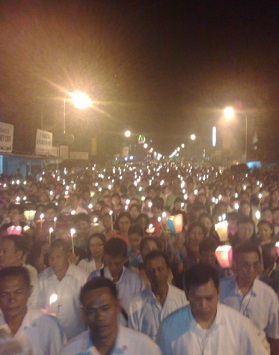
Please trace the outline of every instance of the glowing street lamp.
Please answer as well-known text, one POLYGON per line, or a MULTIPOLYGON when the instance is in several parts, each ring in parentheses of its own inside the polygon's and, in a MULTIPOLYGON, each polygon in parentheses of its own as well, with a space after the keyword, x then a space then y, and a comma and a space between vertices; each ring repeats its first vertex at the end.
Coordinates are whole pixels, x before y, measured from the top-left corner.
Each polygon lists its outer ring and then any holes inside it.
POLYGON ((227 121, 234 119, 235 115, 235 111, 233 107, 226 107, 224 110, 224 116, 227 121))
MULTIPOLYGON (((76 90, 74 92, 70 93, 69 94, 71 98, 70 100, 76 108, 83 110, 91 106, 92 104, 92 102, 88 95, 80 91, 76 90)), ((65 128, 66 120, 66 98, 63 99, 64 103, 63 122, 63 132, 65 135, 66 131, 66 126, 65 128)))

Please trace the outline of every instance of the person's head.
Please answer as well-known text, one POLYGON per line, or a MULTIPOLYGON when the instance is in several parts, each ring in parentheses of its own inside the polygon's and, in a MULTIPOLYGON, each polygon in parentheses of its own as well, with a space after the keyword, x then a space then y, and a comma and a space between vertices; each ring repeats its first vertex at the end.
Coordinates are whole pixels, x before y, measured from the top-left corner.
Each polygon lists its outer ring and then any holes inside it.
POLYGON ((25 240, 22 236, 16 235, 7 235, 0 238, 0 268, 4 268, 12 266, 19 266, 23 264, 25 255, 27 250, 27 244, 25 240))
POLYGON ((259 275, 261 267, 261 255, 258 247, 254 243, 249 240, 246 240, 238 245, 233 252, 233 265, 235 272, 236 277, 238 282, 242 285, 250 285, 254 282, 255 278, 259 275))
POLYGON ((130 213, 126 212, 122 212, 117 216, 115 224, 117 229, 120 231, 121 235, 127 235, 128 233, 129 227, 130 227, 132 222, 131 218, 130 213))
POLYGON ((271 223, 266 220, 260 220, 257 226, 260 240, 260 242, 264 243, 269 242, 273 233, 273 226, 271 223))
POLYGON ((262 248, 262 252, 263 264, 264 270, 268 272, 274 268, 275 263, 277 259, 277 255, 275 246, 271 243, 269 243, 264 245, 260 248, 262 248))
POLYGON ((103 257, 104 253, 104 247, 106 243, 106 240, 104 235, 100 233, 95 233, 90 236, 89 235, 88 244, 88 252, 87 250, 88 255, 88 259, 98 259, 103 257))
POLYGON ((206 231, 206 235, 210 235, 209 234, 213 229, 214 231, 214 222, 212 218, 209 214, 202 214, 199 218, 198 222, 199 221, 202 224, 206 231))
POLYGON ((22 212, 22 207, 21 209, 20 205, 19 205, 14 204, 10 206, 8 210, 8 214, 11 221, 11 223, 15 224, 20 222, 20 220, 22 212))
POLYGON ((213 238, 211 237, 207 237, 209 238, 205 238, 200 242, 199 246, 200 262, 205 263, 207 263, 213 266, 216 265, 216 259, 215 250, 217 249, 218 245, 217 241, 213 238))
POLYGON ((132 220, 137 220, 135 219, 139 216, 140 212, 140 206, 138 204, 132 203, 134 204, 130 204, 129 207, 129 212, 131 216, 132 220))
POLYGON ((196 249, 198 248, 201 241, 205 238, 206 234, 205 230, 202 224, 198 222, 192 222, 194 223, 190 224, 188 231, 188 238, 187 236, 189 246, 196 249))
POLYGON ((241 201, 239 207, 239 212, 242 216, 251 217, 252 209, 250 203, 248 201, 244 200, 245 201, 241 201))
POLYGON ((279 190, 275 189, 276 190, 271 191, 270 195, 270 199, 272 203, 278 203, 279 197, 279 190))
POLYGON ((137 217, 136 222, 136 224, 142 225, 141 226, 144 231, 148 228, 149 222, 149 218, 147 214, 143 213, 142 213, 137 217))
POLYGON ((140 251, 140 243, 144 236, 144 233, 142 227, 138 224, 134 224, 129 227, 128 233, 128 237, 130 242, 131 248, 134 253, 139 253, 140 251))
POLYGON ((191 209, 191 216, 192 220, 197 221, 201 215, 205 213, 205 205, 198 201, 195 201, 191 209))
POLYGON ((160 249, 158 239, 154 237, 150 236, 143 238, 140 243, 140 252, 143 260, 144 260, 147 254, 154 250, 158 250, 160 249))
POLYGON ((243 217, 238 220, 237 225, 238 235, 240 242, 251 239, 254 235, 255 231, 255 226, 253 220, 249 217, 243 217))
POLYGON ((169 263, 165 254, 159 250, 153 250, 146 255, 144 261, 144 267, 146 274, 147 277, 150 282, 151 286, 152 287, 156 288, 161 285, 167 285, 168 278, 170 269, 169 263))
POLYGON ((98 338, 98 341, 104 342, 112 336, 117 334, 117 321, 120 310, 119 302, 117 298, 117 288, 111 280, 101 277, 95 277, 84 285, 81 290, 80 299, 85 320, 90 330, 93 340, 98 338))
POLYGON ((62 272, 68 269, 69 264, 70 245, 68 242, 61 239, 55 239, 51 244, 49 250, 48 258, 49 260, 49 264, 52 268, 56 274, 64 273, 62 272))
POLYGON ((30 278, 28 270, 24 267, 18 266, 12 266, 0 270, 0 307, 4 315, 6 320, 15 318, 20 315, 24 316, 27 310, 27 306, 28 298, 30 297, 32 289, 30 282, 30 278))
POLYGON ((125 265, 128 260, 127 253, 128 253, 127 246, 126 242, 119 238, 111 238, 106 244, 104 250, 104 255, 105 263, 107 266, 114 281, 118 281, 122 273, 124 265, 125 265))
POLYGON ((268 222, 273 223, 273 214, 271 209, 269 208, 264 208, 261 212, 261 218, 267 220, 268 222))
POLYGON ((77 194, 72 194, 69 199, 69 203, 72 210, 76 210, 80 204, 81 200, 81 197, 77 194))
POLYGON ((118 208, 122 206, 121 199, 120 195, 118 193, 114 193, 113 195, 112 193, 111 200, 111 201, 113 208, 118 208))
POLYGON ((85 234, 89 232, 90 228, 90 220, 89 216, 85 213, 79 213, 81 214, 77 214, 74 219, 74 225, 78 233, 85 234))
POLYGON ((47 205, 45 211, 45 220, 48 222, 53 222, 54 218, 57 217, 57 206, 56 208, 55 204, 51 203, 47 205))
POLYGON ((230 236, 234 236, 237 232, 237 224, 238 216, 237 212, 232 212, 227 214, 228 228, 228 233, 230 236))
POLYGON ((212 322, 216 314, 220 291, 218 271, 212 266, 207 264, 199 263, 193 265, 190 269, 186 271, 185 280, 186 295, 190 305, 192 313, 197 322, 212 322))

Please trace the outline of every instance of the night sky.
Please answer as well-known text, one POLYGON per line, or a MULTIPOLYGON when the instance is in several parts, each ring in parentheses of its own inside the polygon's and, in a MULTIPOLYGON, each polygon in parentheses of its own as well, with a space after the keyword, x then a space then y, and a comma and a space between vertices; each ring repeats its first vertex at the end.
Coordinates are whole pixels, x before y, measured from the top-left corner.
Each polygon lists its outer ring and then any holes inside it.
POLYGON ((234 104, 251 119, 270 159, 278 159, 278 148, 279 38, 279 4, 277 0, 225 1, 204 0, 186 1, 165 0, 113 1, 100 0, 18 1, 1 1, 0 24, 0 94, 1 120, 15 124, 16 139, 15 151, 34 152, 35 131, 42 126, 58 134, 62 129, 63 99, 65 92, 79 89, 85 92, 93 99, 95 108, 80 112, 67 104, 67 132, 75 133, 77 150, 82 148, 80 141, 87 137, 95 135, 101 139, 103 152, 112 153, 121 142, 123 131, 129 129, 136 134, 141 133, 153 140, 154 146, 165 154, 170 154, 178 143, 187 142, 190 133, 195 133, 203 139, 209 139, 211 126, 220 118, 224 106, 234 104))

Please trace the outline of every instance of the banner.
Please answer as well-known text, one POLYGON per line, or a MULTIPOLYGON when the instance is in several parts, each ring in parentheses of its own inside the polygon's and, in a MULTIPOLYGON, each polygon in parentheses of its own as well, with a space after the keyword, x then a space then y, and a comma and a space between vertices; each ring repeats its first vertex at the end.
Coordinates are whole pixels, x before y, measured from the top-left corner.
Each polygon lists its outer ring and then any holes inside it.
POLYGON ((36 154, 41 155, 50 155, 52 152, 52 144, 53 134, 50 132, 37 129, 36 140, 36 145, 35 150, 36 154))
POLYGON ((0 152, 12 152, 13 143, 13 139, 14 127, 13 125, 0 122, 0 152))

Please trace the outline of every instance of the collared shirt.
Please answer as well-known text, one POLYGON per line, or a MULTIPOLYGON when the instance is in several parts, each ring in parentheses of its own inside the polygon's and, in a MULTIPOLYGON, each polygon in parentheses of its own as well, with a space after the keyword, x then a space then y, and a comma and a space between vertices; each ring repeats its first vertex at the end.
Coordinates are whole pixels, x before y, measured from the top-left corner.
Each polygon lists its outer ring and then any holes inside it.
MULTIPOLYGON (((82 269, 88 274, 89 274, 97 270, 96 264, 94 259, 89 260, 87 259, 83 259, 78 263, 78 267, 82 269)), ((103 266, 102 264, 101 269, 103 266)))
MULTIPOLYGON (((119 325, 117 337, 116 342, 113 349, 110 353, 110 355, 160 355, 161 352, 158 346, 146 335, 128 328, 123 327, 119 325)), ((62 351, 59 355, 100 355, 97 349, 94 345, 91 338, 89 331, 85 331, 70 341, 62 351)))
POLYGON ((129 314, 129 319, 128 323, 129 327, 142 332, 148 335, 155 340, 159 326, 165 317, 176 310, 184 306, 188 303, 184 292, 181 290, 171 285, 168 285, 168 292, 163 307, 159 302, 154 295, 150 286, 146 287, 142 292, 134 297, 130 305, 129 314))
POLYGON ((239 354, 244 355, 267 355, 267 352, 258 338, 253 326, 249 320, 231 308, 224 305, 218 304, 215 320, 209 329, 202 329, 193 316, 191 311, 190 304, 172 313, 164 319, 158 331, 157 338, 157 342, 161 349, 163 355, 181 354, 186 355, 234 355, 239 354))
POLYGON ((81 287, 86 283, 88 274, 83 270, 72 264, 69 264, 68 270, 62 280, 60 282, 51 267, 48 267, 39 277, 39 302, 38 300, 39 307, 46 309, 50 313, 55 314, 60 321, 64 328, 67 338, 70 339, 85 330, 86 328, 81 312, 79 297, 81 287), (56 298, 52 295, 58 296, 56 298))
POLYGON ((31 295, 28 300, 28 305, 33 308, 35 309, 37 307, 38 299, 38 274, 36 269, 32 266, 28 264, 23 264, 23 268, 24 266, 28 271, 30 276, 30 280, 32 288, 32 292, 31 295))
POLYGON ((238 287, 235 277, 220 280, 221 289, 220 298, 220 302, 229 306, 238 311, 251 320, 257 329, 258 335, 266 348, 266 349, 270 349, 266 336, 275 339, 279 339, 279 304, 277 296, 273 289, 258 279, 255 280, 251 289, 244 297, 243 295, 238 287))
MULTIPOLYGON (((37 355, 55 355, 62 349, 64 341, 64 335, 62 327, 56 318, 50 315, 44 313, 40 310, 35 310, 28 308, 25 316, 18 330, 14 336, 14 338, 18 340, 28 347, 32 350, 32 354, 37 355)), ((0 330, 4 331, 8 334, 12 335, 9 327, 5 320, 4 315, 0 313, 0 330)))
MULTIPOLYGON (((122 275, 117 283, 115 283, 118 291, 118 297, 121 305, 128 315, 130 305, 132 298, 140 292, 143 288, 143 282, 139 274, 124 267, 123 268, 122 275)), ((113 279, 109 271, 108 267, 104 267, 104 277, 105 277, 111 280, 113 279)), ((90 275, 88 279, 91 279, 97 276, 101 276, 100 270, 97 270, 90 275)))

